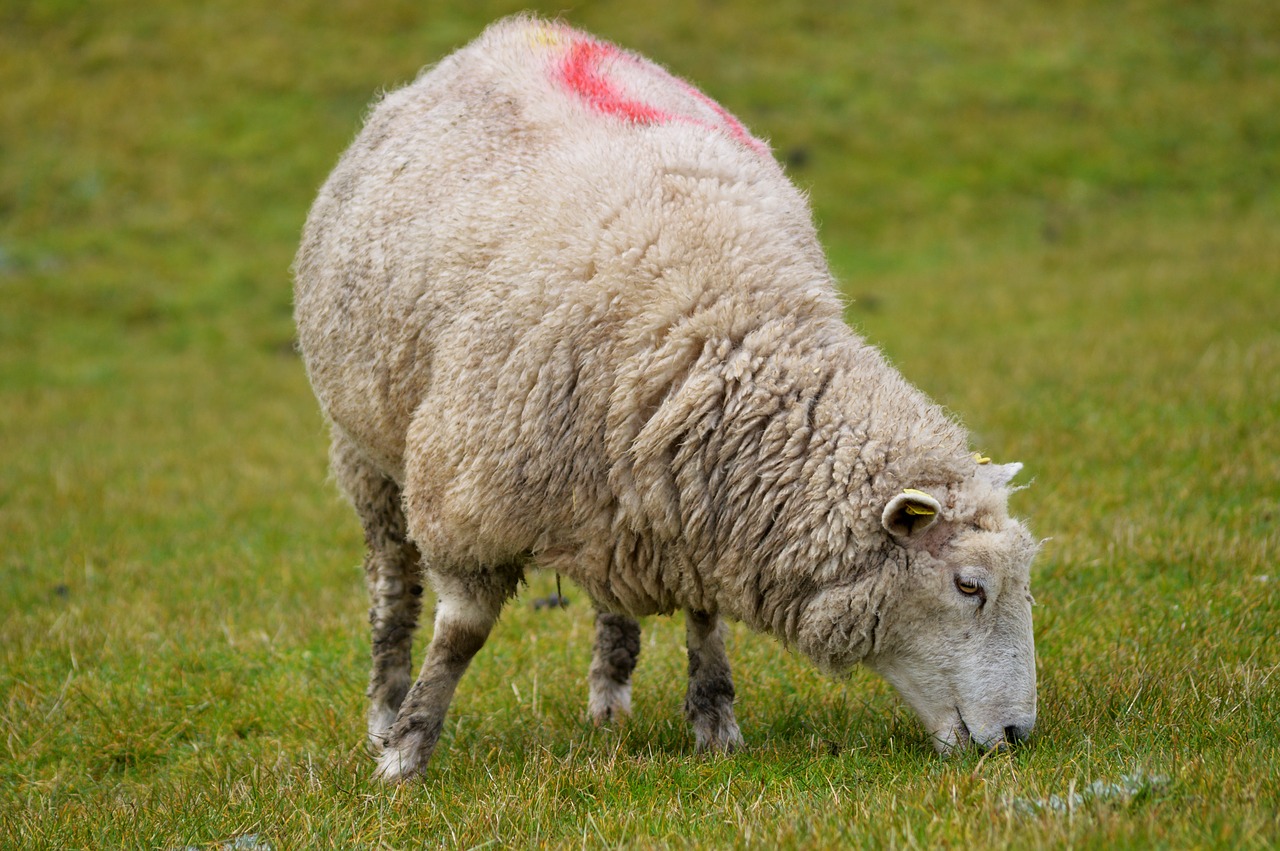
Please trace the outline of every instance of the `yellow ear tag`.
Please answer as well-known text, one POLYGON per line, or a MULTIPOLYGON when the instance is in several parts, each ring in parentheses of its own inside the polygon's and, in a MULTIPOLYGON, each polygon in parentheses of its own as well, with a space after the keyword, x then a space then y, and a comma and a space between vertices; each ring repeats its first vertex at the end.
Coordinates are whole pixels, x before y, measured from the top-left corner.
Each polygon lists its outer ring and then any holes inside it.
MULTIPOLYGON (((913 503, 908 503, 904 509, 907 514, 914 516, 932 516, 936 514, 936 511, 925 505, 920 505, 913 503)), ((930 495, 917 489, 909 488, 903 490, 904 494, 924 497, 932 499, 930 495)))
POLYGON ((991 458, 983 456, 980 452, 975 452, 972 456, 977 465, 985 465, 991 463, 991 458))

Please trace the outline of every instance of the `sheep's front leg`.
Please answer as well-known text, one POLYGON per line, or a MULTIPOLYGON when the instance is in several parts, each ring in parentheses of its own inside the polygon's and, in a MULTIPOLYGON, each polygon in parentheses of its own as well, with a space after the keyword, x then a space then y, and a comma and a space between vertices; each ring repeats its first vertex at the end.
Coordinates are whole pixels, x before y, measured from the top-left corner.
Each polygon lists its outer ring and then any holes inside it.
POLYGON ((735 694, 730 668, 724 645, 725 628, 716 615, 704 612, 686 611, 686 622, 689 669, 689 681, 685 704, 685 713, 694 730, 698 750, 733 751, 743 746, 743 740, 734 716, 733 705, 735 694))
POLYGON ((631 692, 630 680, 640 649, 640 626, 636 620, 625 615, 597 612, 595 622, 595 641, 592 661, 588 675, 589 694, 588 713, 594 724, 601 725, 630 714, 631 710, 630 698, 631 692))
POLYGON ((422 606, 423 580, 418 549, 407 539, 400 487, 369 464, 351 442, 335 427, 331 449, 331 467, 338 482, 361 520, 367 547, 364 563, 365 578, 370 601, 369 620, 371 631, 372 666, 368 688, 368 733, 370 744, 381 750, 412 680, 411 649, 422 606))
POLYGON ((387 746, 379 758, 376 777, 390 781, 404 779, 423 771, 441 734, 444 719, 458 683, 472 659, 485 642, 506 600, 514 594, 520 577, 519 568, 491 573, 444 575, 431 570, 430 575, 437 598, 434 632, 419 677, 407 694, 391 729, 387 746))

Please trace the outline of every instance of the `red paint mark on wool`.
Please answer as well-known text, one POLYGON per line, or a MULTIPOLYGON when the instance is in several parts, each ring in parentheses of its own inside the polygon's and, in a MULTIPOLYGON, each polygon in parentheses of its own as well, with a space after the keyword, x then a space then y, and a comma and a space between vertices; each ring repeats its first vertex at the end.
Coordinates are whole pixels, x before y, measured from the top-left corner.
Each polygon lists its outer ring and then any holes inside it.
POLYGON ((644 125, 681 121, 711 130, 726 132, 738 142, 763 155, 768 155, 767 145, 752 136, 738 120, 722 106, 694 87, 659 68, 622 51, 614 45, 588 40, 579 40, 572 43, 559 69, 561 79, 568 89, 583 99, 597 112, 622 118, 633 123, 644 125), (605 73, 603 67, 606 62, 624 62, 672 83, 713 111, 721 122, 719 126, 692 116, 672 113, 627 97, 605 73))
POLYGON ((741 143, 763 155, 769 155, 768 147, 762 142, 751 135, 741 123, 721 105, 699 90, 691 86, 684 84, 688 92, 704 103, 716 113, 724 124, 731 136, 741 143))
POLYGON ((572 44, 561 68, 562 78, 571 90, 586 100, 593 108, 602 113, 620 116, 635 123, 644 124, 662 123, 675 117, 648 105, 626 98, 611 81, 602 74, 601 65, 606 59, 613 60, 625 55, 612 45, 588 41, 579 41, 572 44))

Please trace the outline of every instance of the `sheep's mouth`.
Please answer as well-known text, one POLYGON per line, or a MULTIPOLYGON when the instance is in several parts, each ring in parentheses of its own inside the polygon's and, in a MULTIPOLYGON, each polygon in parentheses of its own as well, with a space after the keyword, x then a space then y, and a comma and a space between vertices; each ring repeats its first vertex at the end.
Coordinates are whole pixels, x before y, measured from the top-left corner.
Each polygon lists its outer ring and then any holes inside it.
POLYGON ((958 707, 954 707, 954 714, 949 724, 934 732, 933 737, 935 748, 943 755, 966 749, 972 742, 972 734, 958 707))
POLYGON ((972 741, 972 737, 969 729, 958 707, 956 707, 957 726, 955 727, 953 732, 955 737, 954 747, 961 749, 968 747, 972 741))

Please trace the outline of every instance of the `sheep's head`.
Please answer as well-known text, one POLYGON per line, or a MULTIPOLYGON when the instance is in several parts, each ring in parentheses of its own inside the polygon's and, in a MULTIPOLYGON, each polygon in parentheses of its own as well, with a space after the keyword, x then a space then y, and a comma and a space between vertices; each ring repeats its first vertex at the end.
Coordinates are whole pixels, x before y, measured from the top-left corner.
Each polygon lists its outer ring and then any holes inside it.
POLYGON ((986 748, 1016 743, 1030 734, 1036 715, 1036 681, 1029 570, 1038 545, 1025 527, 1007 515, 1008 483, 1022 465, 991 465, 981 458, 973 476, 943 501, 924 490, 907 490, 891 499, 882 512, 882 527, 900 551, 904 568, 898 571, 895 590, 883 598, 882 628, 865 663, 886 678, 922 718, 940 753, 973 744, 986 748))

